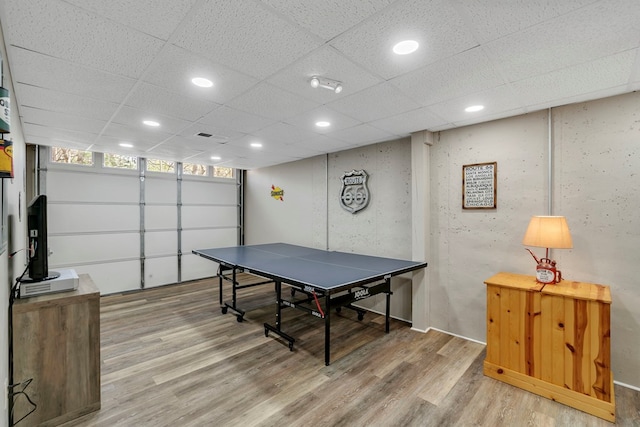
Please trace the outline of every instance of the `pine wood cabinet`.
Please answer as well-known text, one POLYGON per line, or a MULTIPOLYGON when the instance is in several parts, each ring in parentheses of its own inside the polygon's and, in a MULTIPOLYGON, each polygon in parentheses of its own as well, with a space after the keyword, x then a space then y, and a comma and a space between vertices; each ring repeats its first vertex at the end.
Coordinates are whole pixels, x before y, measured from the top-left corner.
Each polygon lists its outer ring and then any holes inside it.
MULTIPOLYGON (((37 410, 20 422, 19 426, 54 426, 100 408, 100 294, 96 286, 88 275, 79 275, 78 290, 15 300, 12 309, 13 331, 13 382, 18 383, 33 379, 25 391, 37 405, 37 410)), ((14 396, 14 423, 33 408, 24 396, 14 396)))
POLYGON ((487 292, 487 349, 483 373, 488 376, 573 407, 615 423, 615 404, 613 378, 610 368, 610 314, 611 296, 609 286, 564 280, 557 284, 541 284, 536 282, 535 277, 501 272, 486 280, 487 292))

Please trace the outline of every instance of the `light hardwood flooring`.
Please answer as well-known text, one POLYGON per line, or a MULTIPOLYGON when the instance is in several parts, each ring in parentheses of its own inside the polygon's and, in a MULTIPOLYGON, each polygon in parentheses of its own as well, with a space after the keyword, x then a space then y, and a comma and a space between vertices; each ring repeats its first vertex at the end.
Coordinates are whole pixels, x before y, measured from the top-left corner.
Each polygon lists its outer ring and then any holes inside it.
MULTIPOLYGON (((390 334, 384 334, 384 316, 368 312, 361 322, 350 309, 332 315, 332 364, 324 366, 324 322, 298 310, 283 310, 283 330, 297 339, 292 353, 280 339, 264 336, 263 322, 274 322, 273 287, 268 285, 243 290, 239 306, 252 307, 240 324, 234 315, 221 313, 218 301, 217 278, 183 284, 101 298, 101 409, 63 425, 67 427, 78 426, 392 426, 613 426, 609 422, 486 377, 481 373, 485 350, 483 345, 431 330, 426 334, 415 332, 404 322, 392 321, 390 334)), ((616 386, 617 425, 640 426, 640 392, 616 386)))

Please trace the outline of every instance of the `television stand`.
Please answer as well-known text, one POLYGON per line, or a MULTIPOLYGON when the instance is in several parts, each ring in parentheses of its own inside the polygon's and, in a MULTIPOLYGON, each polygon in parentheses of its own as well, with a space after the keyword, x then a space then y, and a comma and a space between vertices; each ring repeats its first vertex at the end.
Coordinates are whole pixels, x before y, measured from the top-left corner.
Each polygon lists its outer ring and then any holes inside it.
MULTIPOLYGON (((42 295, 31 298, 16 299, 12 305, 13 350, 10 356, 13 363, 12 383, 17 384, 33 379, 25 392, 37 405, 36 410, 20 422, 18 426, 57 426, 100 408, 100 292, 89 275, 80 274, 78 288, 73 291, 42 295)), ((14 395, 8 399, 13 408, 14 423, 34 408, 24 396, 14 395)))

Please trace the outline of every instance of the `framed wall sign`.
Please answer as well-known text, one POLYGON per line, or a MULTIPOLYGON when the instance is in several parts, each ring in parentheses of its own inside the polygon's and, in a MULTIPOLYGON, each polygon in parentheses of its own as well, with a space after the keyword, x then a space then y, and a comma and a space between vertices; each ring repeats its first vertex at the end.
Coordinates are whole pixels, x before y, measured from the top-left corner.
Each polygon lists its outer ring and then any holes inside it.
POLYGON ((462 170, 462 205, 463 209, 495 209, 497 205, 497 161, 490 163, 480 163, 467 165, 463 165, 462 170))

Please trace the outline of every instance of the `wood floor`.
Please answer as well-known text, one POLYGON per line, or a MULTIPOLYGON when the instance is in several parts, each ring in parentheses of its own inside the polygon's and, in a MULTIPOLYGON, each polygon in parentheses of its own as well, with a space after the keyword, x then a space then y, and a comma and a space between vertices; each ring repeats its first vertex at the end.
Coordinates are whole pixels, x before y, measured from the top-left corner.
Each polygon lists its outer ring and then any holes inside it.
MULTIPOLYGON (((82 426, 370 426, 613 426, 608 422, 483 376, 484 346, 432 330, 425 334, 412 331, 407 323, 392 321, 390 334, 384 334, 384 317, 368 312, 362 321, 357 321, 357 314, 348 310, 332 315, 332 364, 324 366, 324 333, 322 321, 298 310, 283 310, 284 330, 297 339, 292 353, 281 340, 264 336, 263 322, 274 322, 274 303, 248 311, 242 324, 231 314, 223 315, 218 304, 217 279, 196 282, 101 298, 102 409, 67 423, 65 427, 82 426)), ((640 392, 616 386, 617 425, 640 426, 640 392)), ((266 285, 243 290, 242 306, 257 306, 273 300, 272 286, 266 285)))

